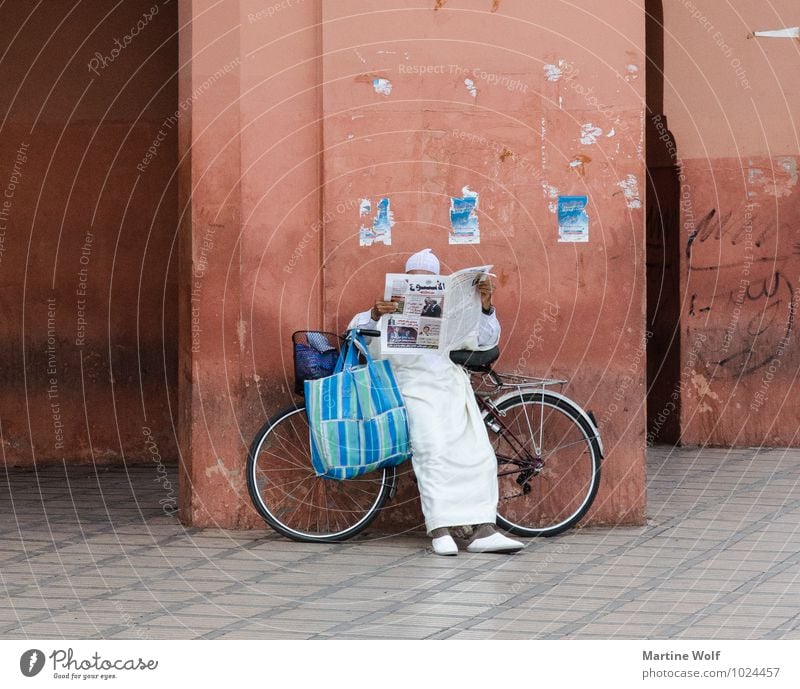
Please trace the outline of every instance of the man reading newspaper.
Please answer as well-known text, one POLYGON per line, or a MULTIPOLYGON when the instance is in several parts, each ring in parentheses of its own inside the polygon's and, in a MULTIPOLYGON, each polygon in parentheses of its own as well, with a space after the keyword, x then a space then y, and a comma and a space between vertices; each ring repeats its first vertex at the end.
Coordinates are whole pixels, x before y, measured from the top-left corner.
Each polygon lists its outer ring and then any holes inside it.
POLYGON ((426 528, 432 539, 433 552, 440 555, 458 555, 458 547, 450 530, 473 536, 466 549, 470 552, 513 552, 523 547, 521 543, 499 533, 495 526, 498 497, 497 463, 466 372, 450 360, 449 351, 457 349, 491 348, 499 342, 500 327, 492 301, 494 287, 486 266, 463 270, 448 276, 441 276, 439 261, 429 248, 411 256, 406 263, 404 274, 387 274, 384 296, 375 300, 372 309, 356 315, 348 327, 381 329, 380 350, 375 354, 391 361, 407 408, 413 453, 412 461, 419 488, 426 528))

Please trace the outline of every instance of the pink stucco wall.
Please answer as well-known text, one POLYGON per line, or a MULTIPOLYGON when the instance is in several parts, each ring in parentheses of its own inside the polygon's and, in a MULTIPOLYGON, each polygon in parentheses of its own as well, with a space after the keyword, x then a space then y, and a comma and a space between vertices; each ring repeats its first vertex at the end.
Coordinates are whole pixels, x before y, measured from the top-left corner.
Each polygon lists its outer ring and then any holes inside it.
POLYGON ((797 445, 800 413, 793 391, 800 363, 796 333, 796 309, 800 287, 800 253, 797 246, 800 193, 798 186, 799 142, 796 117, 800 103, 800 73, 797 68, 798 42, 794 38, 750 38, 751 32, 800 24, 796 1, 782 0, 766 4, 758 2, 717 3, 710 0, 665 3, 665 110, 675 141, 675 156, 682 168, 680 217, 682 354, 680 380, 675 381, 683 396, 682 441, 689 444, 739 445, 797 445))
MULTIPOLYGON (((383 272, 397 269, 410 251, 430 245, 449 270, 485 261, 494 263, 500 289, 496 298, 504 329, 501 368, 570 378, 568 394, 595 411, 602 424, 608 453, 601 492, 592 515, 596 523, 642 522, 644 511, 644 295, 643 206, 644 21, 642 9, 603 2, 539 4, 519 0, 405 1, 392 3, 348 0, 333 3, 289 2, 270 12, 259 2, 182 2, 182 57, 193 59, 181 73, 181 98, 226 66, 230 68, 192 101, 192 114, 182 128, 183 291, 181 310, 181 393, 184 519, 198 525, 257 525, 241 480, 247 442, 266 416, 287 403, 292 384, 289 336, 294 329, 319 326, 340 329, 381 290, 383 272), (467 186, 479 194, 480 245, 449 245, 449 200, 467 186), (589 195, 590 241, 584 244, 559 243, 554 203, 557 194, 589 195), (389 198, 395 221, 391 245, 359 246, 360 200, 389 198), (199 260, 207 263, 194 304, 184 288, 199 260), (201 256, 209 227, 214 227, 214 248, 201 256), (193 342, 190 328, 195 317, 202 332, 193 342)), ((383 520, 386 528, 413 528, 422 522, 410 479, 383 520)))
POLYGON ((176 192, 177 130, 165 125, 176 109, 177 4, 139 1, 112 4, 54 1, 46 3, 13 2, 0 4, 0 82, 4 86, 0 115, 0 417, 3 462, 15 467, 47 462, 175 461, 177 450, 172 413, 176 407, 177 331, 176 192), (147 154, 157 140, 156 155, 147 154))

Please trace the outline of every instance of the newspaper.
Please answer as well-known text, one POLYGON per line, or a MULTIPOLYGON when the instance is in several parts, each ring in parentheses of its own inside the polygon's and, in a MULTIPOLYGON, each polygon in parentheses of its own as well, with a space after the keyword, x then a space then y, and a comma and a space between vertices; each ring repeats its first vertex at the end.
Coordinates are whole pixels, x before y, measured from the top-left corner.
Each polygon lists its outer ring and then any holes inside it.
POLYGON ((453 350, 478 348, 478 330, 481 311, 481 300, 475 285, 482 279, 487 279, 492 265, 464 269, 447 276, 419 274, 386 274, 384 300, 397 303, 396 312, 382 316, 380 324, 381 336, 381 355, 396 354, 445 353, 453 350))

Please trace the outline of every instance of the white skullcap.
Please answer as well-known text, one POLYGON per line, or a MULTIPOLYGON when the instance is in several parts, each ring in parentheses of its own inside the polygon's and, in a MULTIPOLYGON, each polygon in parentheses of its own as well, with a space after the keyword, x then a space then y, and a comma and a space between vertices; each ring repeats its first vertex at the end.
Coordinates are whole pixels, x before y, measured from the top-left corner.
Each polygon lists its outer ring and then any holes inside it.
POLYGON ((434 274, 439 274, 440 268, 440 264, 438 258, 433 254, 431 249, 427 248, 414 254, 407 260, 405 267, 405 272, 407 273, 412 270, 424 270, 429 271, 434 274))

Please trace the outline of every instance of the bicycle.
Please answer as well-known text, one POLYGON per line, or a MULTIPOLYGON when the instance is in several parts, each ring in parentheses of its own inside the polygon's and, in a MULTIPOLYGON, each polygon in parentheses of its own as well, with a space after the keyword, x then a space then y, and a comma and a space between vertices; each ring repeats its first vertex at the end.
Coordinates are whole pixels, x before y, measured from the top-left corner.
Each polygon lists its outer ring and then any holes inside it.
MULTIPOLYGON (((497 524, 517 536, 554 536, 576 525, 591 507, 599 486, 603 446, 594 416, 552 387, 565 385, 567 380, 538 378, 496 372, 491 367, 500 355, 497 347, 490 350, 451 352, 451 359, 465 368, 471 376, 474 393, 498 461, 499 498, 497 524)), ((316 476, 310 462, 309 431, 304 402, 296 402, 271 417, 256 434, 249 449, 246 468, 248 489, 257 512, 275 531, 291 539, 304 542, 339 542, 350 538, 366 529, 396 490, 396 469, 391 467, 342 482, 316 476)), ((377 330, 355 329, 346 335, 378 336, 377 330)))

